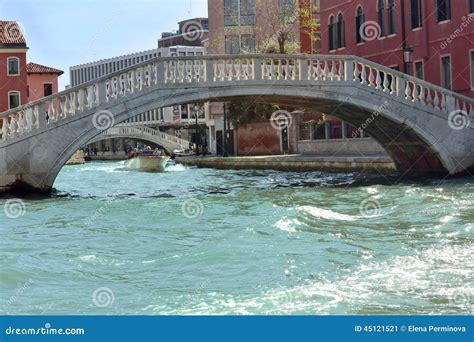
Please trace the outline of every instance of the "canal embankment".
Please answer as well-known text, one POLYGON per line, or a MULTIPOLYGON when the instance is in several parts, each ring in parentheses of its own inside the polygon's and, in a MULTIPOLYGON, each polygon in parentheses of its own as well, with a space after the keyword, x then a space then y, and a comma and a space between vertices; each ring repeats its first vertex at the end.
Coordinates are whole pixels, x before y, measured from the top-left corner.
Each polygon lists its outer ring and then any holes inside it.
POLYGON ((333 156, 311 155, 280 155, 276 156, 263 156, 211 157, 205 156, 177 157, 175 162, 190 166, 196 166, 202 168, 229 169, 270 169, 284 171, 356 171, 379 172, 395 172, 396 168, 392 160, 386 156, 333 156))

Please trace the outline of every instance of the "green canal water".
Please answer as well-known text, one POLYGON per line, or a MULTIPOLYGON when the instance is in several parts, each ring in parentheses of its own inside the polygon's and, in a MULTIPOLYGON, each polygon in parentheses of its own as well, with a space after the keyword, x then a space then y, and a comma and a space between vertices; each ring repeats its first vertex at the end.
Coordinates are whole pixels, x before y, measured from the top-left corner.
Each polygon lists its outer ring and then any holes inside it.
POLYGON ((298 173, 267 171, 237 171, 188 168, 180 165, 170 166, 165 173, 124 172, 122 162, 106 162, 64 167, 55 184, 57 192, 49 198, 0 198, 0 314, 334 314, 471 314, 473 309, 474 249, 474 178, 419 182, 409 181, 393 184, 396 178, 355 174, 298 173))

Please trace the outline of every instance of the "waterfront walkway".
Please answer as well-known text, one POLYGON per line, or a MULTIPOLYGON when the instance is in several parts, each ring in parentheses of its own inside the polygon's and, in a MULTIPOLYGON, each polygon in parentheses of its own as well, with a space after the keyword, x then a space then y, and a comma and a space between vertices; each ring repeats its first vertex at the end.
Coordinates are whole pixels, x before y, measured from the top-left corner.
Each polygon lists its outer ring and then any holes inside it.
POLYGON ((206 157, 201 156, 181 157, 176 158, 176 162, 186 165, 206 168, 227 169, 269 169, 285 171, 352 171, 356 170, 374 172, 396 172, 396 167, 392 160, 387 156, 354 156, 300 155, 278 155, 274 156, 250 156, 228 157, 218 157, 214 156, 206 157))

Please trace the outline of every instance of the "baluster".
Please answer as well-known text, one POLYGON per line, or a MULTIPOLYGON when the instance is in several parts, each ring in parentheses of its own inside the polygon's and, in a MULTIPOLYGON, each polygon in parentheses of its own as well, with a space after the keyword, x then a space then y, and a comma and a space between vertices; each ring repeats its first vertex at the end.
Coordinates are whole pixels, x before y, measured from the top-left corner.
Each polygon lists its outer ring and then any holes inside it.
POLYGON ((8 136, 9 130, 9 117, 7 116, 2 118, 2 141, 6 141, 8 136))
MULTIPOLYGON (((94 97, 95 93, 92 85, 87 88, 87 96, 88 108, 91 109, 94 105, 95 99, 94 97)), ((125 94, 125 89, 124 91, 124 96, 125 94)), ((128 84, 128 79, 127 82, 128 84)))
POLYGON ((405 99, 410 100, 412 99, 411 94, 411 82, 407 81, 404 83, 406 84, 405 91, 405 99))
POLYGON ((361 75, 362 79, 361 83, 364 85, 365 85, 369 84, 367 82, 367 76, 366 69, 365 65, 361 64, 360 64, 362 68, 362 72, 361 75))
POLYGON ((438 93, 438 91, 434 90, 434 94, 433 103, 435 109, 440 109, 440 103, 438 93))
POLYGON ((20 136, 23 134, 24 122, 24 116, 22 111, 18 111, 16 115, 17 119, 17 124, 18 126, 17 131, 20 136))
POLYGON ((376 79, 375 83, 376 89, 381 89, 382 87, 382 81, 381 77, 380 73, 381 74, 380 70, 379 70, 375 68, 373 69, 376 73, 376 79))
POLYGON ((25 111, 25 118, 26 122, 25 127, 26 131, 30 132, 33 130, 34 124, 33 109, 32 107, 28 107, 25 111))
POLYGON ((374 73, 373 73, 375 69, 374 69, 369 66, 369 86, 375 86, 375 78, 374 73))
POLYGON ((56 122, 57 120, 57 119, 53 103, 54 102, 50 101, 47 104, 47 113, 49 120, 49 122, 56 122))
POLYGON ((331 64, 330 79, 333 80, 335 79, 336 70, 335 65, 335 60, 333 60, 332 59, 331 64))
POLYGON ((446 96, 445 94, 441 94, 441 111, 446 111, 447 106, 446 101, 446 96))
POLYGON ((353 75, 355 83, 356 82, 361 82, 361 78, 360 73, 359 64, 358 62, 354 62, 354 69, 353 71, 354 75, 353 75))
POLYGON ((10 137, 13 138, 16 136, 17 127, 15 115, 14 113, 10 118, 9 128, 10 132, 10 137))
POLYGON ((425 89, 424 87, 420 85, 419 88, 420 90, 419 95, 419 99, 420 103, 424 104, 424 105, 428 104, 425 102, 425 89))
MULTIPOLYGON (((82 88, 83 89, 79 89, 77 94, 78 104, 78 108, 81 112, 84 111, 85 106, 85 102, 84 89, 82 88)), ((117 91, 116 96, 118 96, 118 88, 117 91)), ((117 83, 117 89, 118 87, 118 81, 117 83)))

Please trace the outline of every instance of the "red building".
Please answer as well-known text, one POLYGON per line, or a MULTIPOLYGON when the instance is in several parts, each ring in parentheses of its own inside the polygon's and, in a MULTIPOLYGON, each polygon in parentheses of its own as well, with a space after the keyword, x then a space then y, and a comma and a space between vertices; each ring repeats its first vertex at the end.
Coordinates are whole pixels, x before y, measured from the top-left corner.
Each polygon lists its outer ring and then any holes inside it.
POLYGON ((10 21, 0 21, 0 113, 51 94, 58 92, 58 78, 64 71, 33 63, 27 63, 27 53, 28 49, 25 38, 20 27, 16 22, 10 21))
POLYGON ((356 55, 396 69, 470 97, 474 97, 474 0, 320 0, 321 40, 321 53, 329 54, 356 55))
POLYGON ((24 37, 19 26, 16 22, 6 21, 0 21, 0 112, 16 107, 28 101, 27 90, 26 55, 28 48, 24 37))

